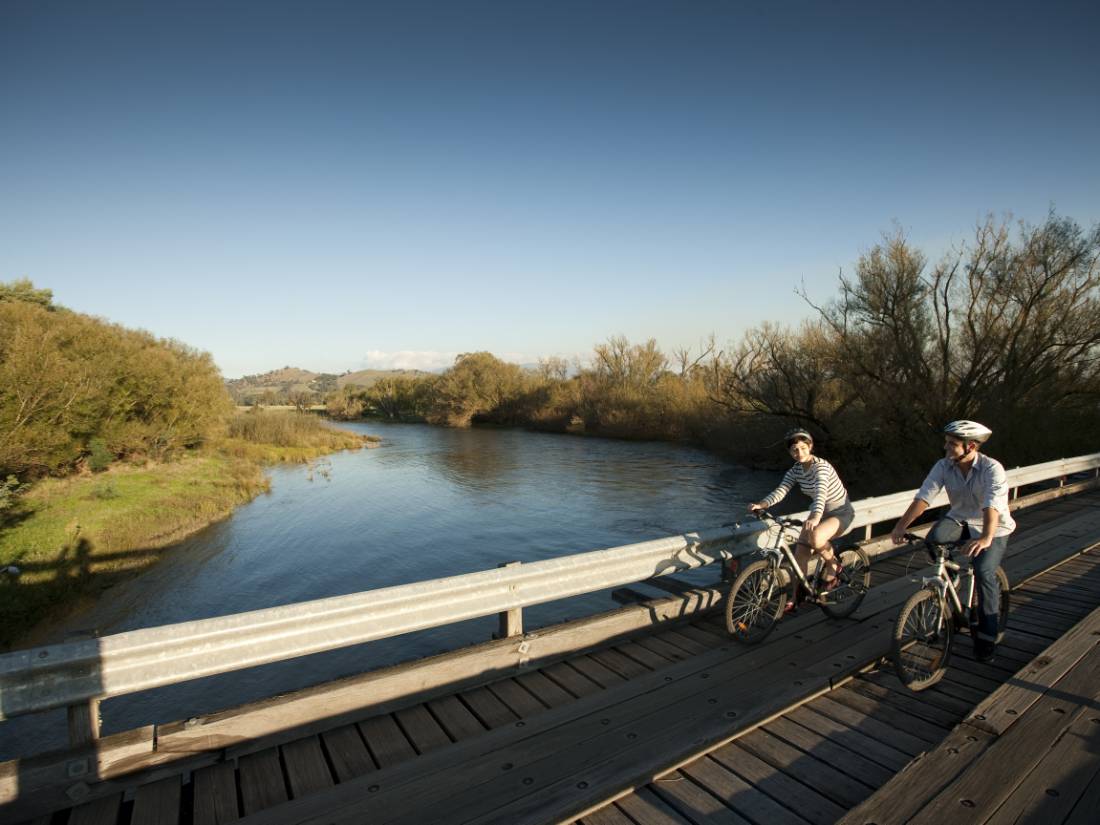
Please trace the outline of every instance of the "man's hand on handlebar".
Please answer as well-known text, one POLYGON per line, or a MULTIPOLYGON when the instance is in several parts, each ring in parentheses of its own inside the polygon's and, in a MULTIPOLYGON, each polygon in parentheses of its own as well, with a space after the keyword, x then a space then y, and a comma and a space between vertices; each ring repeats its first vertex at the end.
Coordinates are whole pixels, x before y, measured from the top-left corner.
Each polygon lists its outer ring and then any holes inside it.
POLYGON ((752 502, 748 505, 747 510, 750 513, 755 513, 761 511, 765 509, 763 505, 759 502, 752 502))

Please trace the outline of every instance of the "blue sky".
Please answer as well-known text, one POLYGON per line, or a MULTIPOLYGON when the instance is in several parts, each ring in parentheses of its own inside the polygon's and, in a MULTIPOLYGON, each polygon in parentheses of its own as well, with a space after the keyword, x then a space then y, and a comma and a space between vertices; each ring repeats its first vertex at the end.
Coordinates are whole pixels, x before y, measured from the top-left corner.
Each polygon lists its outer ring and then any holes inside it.
POLYGON ((722 344, 763 320, 798 322, 809 310, 792 292, 801 282, 821 301, 833 295, 837 276, 896 224, 934 258, 991 212, 1040 222, 1051 207, 1087 226, 1100 219, 1100 15, 1097 4, 609 2, 233 2, 143 3, 6 0, 0 6, 0 281, 28 277, 67 306, 209 350, 228 378, 291 364, 321 371, 446 363, 457 352, 485 349, 524 362, 546 355, 582 355, 612 334, 656 339, 667 352, 714 333, 722 344))

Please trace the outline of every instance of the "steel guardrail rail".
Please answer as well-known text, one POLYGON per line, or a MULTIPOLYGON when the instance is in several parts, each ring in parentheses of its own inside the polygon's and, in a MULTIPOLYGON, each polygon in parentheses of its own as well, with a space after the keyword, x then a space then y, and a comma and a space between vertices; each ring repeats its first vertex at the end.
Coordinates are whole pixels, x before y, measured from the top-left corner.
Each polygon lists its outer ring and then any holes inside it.
MULTIPOLYGON (((732 528, 724 527, 483 571, 213 618, 203 619, 0 654, 0 720, 28 713, 69 706, 344 647, 624 585, 701 566, 755 547, 764 525, 756 520, 732 528)), ((1007 473, 1010 488, 1100 468, 1100 453, 1013 469, 1007 473)), ((854 528, 899 517, 914 497, 916 489, 856 501, 854 528)), ((947 503, 943 494, 932 504, 947 503)))

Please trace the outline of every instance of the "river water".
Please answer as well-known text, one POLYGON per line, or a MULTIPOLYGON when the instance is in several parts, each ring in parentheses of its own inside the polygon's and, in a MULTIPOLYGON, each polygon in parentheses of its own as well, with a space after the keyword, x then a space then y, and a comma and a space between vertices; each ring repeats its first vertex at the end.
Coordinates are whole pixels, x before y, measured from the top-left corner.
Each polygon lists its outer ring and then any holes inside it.
MULTIPOLYGON (((68 621, 57 636, 75 628, 94 628, 103 635, 494 568, 507 560, 531 561, 717 526, 740 516, 746 503, 768 492, 779 474, 747 470, 698 450, 670 444, 628 442, 498 429, 448 429, 420 425, 371 423, 342 425, 384 438, 381 447, 330 456, 312 467, 286 466, 271 469, 271 492, 238 509, 232 517, 183 541, 148 572, 108 590, 95 608, 68 621)), ((497 618, 487 618, 110 700, 103 704, 104 734, 189 717, 369 669, 490 639, 497 618)), ((0 760, 64 745, 65 730, 63 711, 0 723, 0 760)), ((609 592, 601 592, 524 610, 526 629, 612 608, 609 592)), ((712 570, 694 572, 712 581, 712 570)))

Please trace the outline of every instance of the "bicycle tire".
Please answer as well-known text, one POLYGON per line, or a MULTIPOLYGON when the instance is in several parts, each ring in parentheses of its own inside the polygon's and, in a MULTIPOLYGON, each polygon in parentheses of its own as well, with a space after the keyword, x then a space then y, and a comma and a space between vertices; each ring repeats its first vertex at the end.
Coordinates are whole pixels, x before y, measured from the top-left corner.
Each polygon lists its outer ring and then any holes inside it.
POLYGON ((823 612, 831 618, 839 619, 848 617, 858 608, 870 587, 871 579, 870 567, 871 561, 862 547, 851 547, 838 553, 842 569, 839 576, 840 582, 835 589, 825 592, 823 601, 818 604, 823 612))
POLYGON ((775 567, 767 561, 761 559, 746 566, 732 583, 726 603, 725 614, 727 631, 737 640, 747 644, 758 644, 769 634, 786 606, 788 587, 781 584, 775 567))
POLYGON ((1007 625, 1011 602, 1011 591, 1008 578, 1003 568, 999 566, 996 571, 996 576, 1000 589, 999 616, 998 632, 996 640, 998 644, 1003 640, 1007 625))
POLYGON ((951 612, 936 590, 925 588, 916 592, 908 599, 898 616, 893 633, 892 657, 897 675, 903 684, 912 691, 919 691, 929 688, 941 680, 950 661, 953 624, 951 612))

